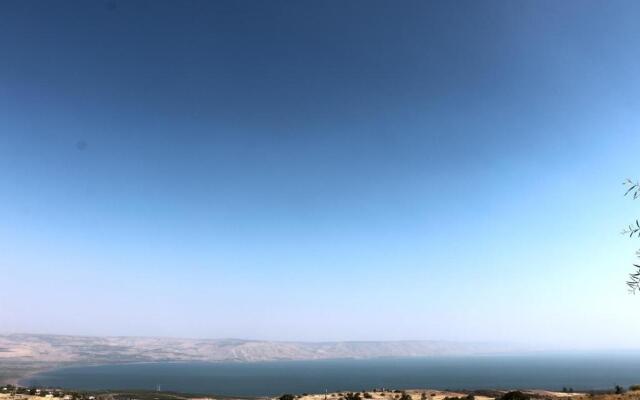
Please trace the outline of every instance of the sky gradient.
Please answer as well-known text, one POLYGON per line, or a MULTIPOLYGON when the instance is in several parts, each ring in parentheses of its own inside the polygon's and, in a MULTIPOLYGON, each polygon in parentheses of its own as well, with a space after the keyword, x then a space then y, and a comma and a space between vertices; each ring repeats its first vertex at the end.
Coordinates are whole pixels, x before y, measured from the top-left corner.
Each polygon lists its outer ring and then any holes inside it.
POLYGON ((0 3, 0 269, 0 331, 110 335, 138 335, 289 340, 351 340, 430 339, 519 342, 559 348, 640 348, 640 297, 627 294, 624 283, 639 244, 618 234, 640 214, 640 204, 623 197, 622 179, 640 177, 637 158, 640 141, 640 3, 631 1, 348 1, 125 2, 75 1, 4 1, 0 3))

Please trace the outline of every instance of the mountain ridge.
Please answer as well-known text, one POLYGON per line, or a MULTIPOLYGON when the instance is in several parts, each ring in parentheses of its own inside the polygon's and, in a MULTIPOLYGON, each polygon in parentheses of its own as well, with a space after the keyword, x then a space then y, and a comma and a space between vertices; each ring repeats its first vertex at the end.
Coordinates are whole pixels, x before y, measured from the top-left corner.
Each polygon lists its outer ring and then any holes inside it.
POLYGON ((306 360, 336 358, 413 357, 428 356, 467 355, 490 354, 511 352, 518 349, 512 345, 476 342, 463 342, 428 340, 364 341, 326 341, 318 342, 258 340, 233 338, 209 339, 127 336, 86 336, 15 333, 0 335, 0 360, 55 362, 129 362, 152 361, 241 361, 306 360))
POLYGON ((0 379, 16 382, 34 373, 66 366, 75 366, 148 362, 256 362, 318 360, 347 358, 358 359, 393 357, 468 356, 490 354, 504 354, 525 350, 517 346, 491 343, 473 343, 427 340, 381 341, 335 341, 313 342, 277 341, 242 339, 203 339, 129 336, 84 336, 15 333, 0 335, 0 379))

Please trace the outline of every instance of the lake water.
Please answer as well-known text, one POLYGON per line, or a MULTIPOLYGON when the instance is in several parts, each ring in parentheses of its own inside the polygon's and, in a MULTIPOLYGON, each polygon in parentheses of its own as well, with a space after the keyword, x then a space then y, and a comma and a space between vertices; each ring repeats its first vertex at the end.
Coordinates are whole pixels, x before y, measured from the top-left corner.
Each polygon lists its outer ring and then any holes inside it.
POLYGON ((154 389, 161 384, 161 390, 197 393, 207 393, 244 396, 277 395, 283 393, 307 393, 342 390, 368 390, 378 387, 398 389, 419 388, 453 389, 524 388, 541 388, 558 390, 565 386, 579 390, 612 388, 617 384, 624 386, 640 382, 640 353, 629 354, 502 356, 354 360, 292 361, 246 363, 155 363, 66 368, 39 374, 29 379, 25 384, 81 389, 154 389))

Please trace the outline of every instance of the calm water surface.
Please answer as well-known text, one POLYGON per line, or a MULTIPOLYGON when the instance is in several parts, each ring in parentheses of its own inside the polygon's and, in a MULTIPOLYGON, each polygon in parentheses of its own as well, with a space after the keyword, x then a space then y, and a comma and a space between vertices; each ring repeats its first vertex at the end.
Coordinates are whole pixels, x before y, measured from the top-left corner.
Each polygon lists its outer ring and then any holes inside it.
POLYGON ((209 393, 244 396, 274 395, 289 392, 295 393, 346 390, 363 390, 378 387, 399 388, 479 389, 486 388, 544 388, 557 390, 565 386, 578 390, 612 388, 617 384, 625 386, 640 382, 640 353, 609 355, 567 355, 501 356, 354 360, 292 361, 245 363, 159 363, 116 365, 61 369, 40 374, 28 380, 25 384, 83 389, 155 389, 159 383, 163 390, 198 393, 209 393))

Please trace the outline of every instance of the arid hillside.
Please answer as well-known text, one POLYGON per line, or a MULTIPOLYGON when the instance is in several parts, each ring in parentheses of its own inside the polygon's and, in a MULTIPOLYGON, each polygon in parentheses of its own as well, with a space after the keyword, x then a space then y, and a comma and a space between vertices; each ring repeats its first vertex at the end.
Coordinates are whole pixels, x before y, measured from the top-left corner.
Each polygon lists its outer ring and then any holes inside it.
POLYGON ((97 337, 21 334, 0 335, 0 378, 6 381, 13 381, 30 373, 59 366, 164 361, 234 361, 241 362, 287 360, 310 360, 344 358, 409 357, 448 355, 471 355, 507 353, 518 349, 504 345, 431 341, 349 342, 281 342, 228 339, 197 339, 130 337, 97 337))
POLYGON ((93 337, 15 334, 0 336, 0 360, 49 362, 96 363, 153 361, 258 361, 281 360, 305 360, 339 358, 408 357, 422 356, 491 354, 508 352, 515 349, 506 346, 477 343, 464 343, 429 341, 365 342, 280 342, 226 339, 187 339, 132 337, 93 337))

